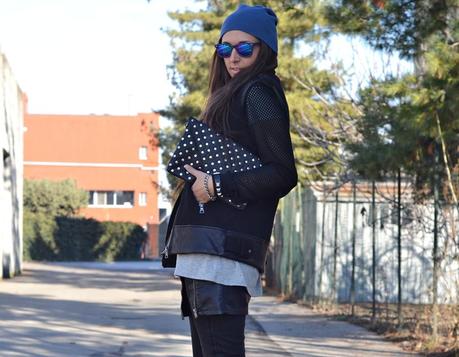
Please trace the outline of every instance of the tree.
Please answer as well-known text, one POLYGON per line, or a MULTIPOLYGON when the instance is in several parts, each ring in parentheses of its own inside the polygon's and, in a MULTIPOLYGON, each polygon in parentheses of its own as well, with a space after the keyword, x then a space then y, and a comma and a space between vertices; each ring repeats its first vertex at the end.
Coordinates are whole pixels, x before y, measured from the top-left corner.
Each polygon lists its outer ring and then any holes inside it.
MULTIPOLYGON (((399 53, 403 57, 410 59, 415 63, 416 72, 397 78, 389 78, 373 82, 371 87, 362 92, 362 101, 366 111, 365 122, 362 127, 364 137, 363 146, 372 144, 376 151, 380 151, 380 146, 375 146, 375 141, 380 144, 384 142, 383 152, 388 148, 386 144, 405 155, 397 155, 398 163, 392 162, 417 178, 419 192, 424 188, 432 192, 430 177, 433 159, 430 144, 436 140, 443 141, 444 156, 442 174, 443 182, 448 182, 447 169, 455 167, 457 163, 456 147, 458 143, 457 132, 459 123, 457 98, 459 87, 459 48, 457 44, 459 33, 457 0, 446 0, 418 1, 410 0, 364 1, 344 0, 334 2, 325 8, 325 15, 334 26, 332 29, 362 36, 376 49, 399 53)), ((365 165, 373 163, 359 155, 359 161, 365 165)), ((395 156, 390 153, 383 162, 395 156)))
MULTIPOLYGON (((323 21, 320 1, 256 1, 256 4, 272 7, 279 19, 278 31, 279 37, 279 60, 281 64, 277 72, 284 86, 290 107, 292 136, 301 181, 308 179, 320 177, 336 170, 336 157, 331 154, 337 152, 336 141, 336 129, 327 118, 336 119, 337 114, 349 109, 343 101, 339 102, 332 99, 340 81, 334 72, 316 69, 314 54, 304 55, 301 49, 305 44, 314 44, 323 37, 320 31, 323 21), (327 145, 317 145, 318 133, 327 136, 327 145), (312 126, 319 130, 311 132, 312 126)), ((170 78, 178 91, 171 98, 170 105, 160 113, 172 121, 171 128, 163 130, 158 136, 164 151, 164 163, 168 161, 184 127, 185 120, 190 116, 199 116, 204 105, 207 93, 209 64, 214 49, 212 45, 218 41, 221 24, 228 14, 235 10, 240 2, 235 0, 226 1, 208 1, 206 10, 197 12, 188 11, 182 12, 173 12, 168 15, 179 23, 179 30, 168 29, 174 51, 174 62, 169 68, 170 78)), ((248 4, 255 3, 249 0, 248 4)))
POLYGON ((372 87, 361 93, 364 113, 359 128, 362 140, 349 146, 354 154, 352 165, 368 177, 378 176, 387 169, 397 168, 414 177, 416 182, 416 197, 421 200, 433 200, 434 205, 433 288, 433 337, 436 338, 437 330, 436 310, 438 275, 441 256, 438 249, 438 210, 440 203, 453 203, 459 209, 457 197, 458 181, 454 176, 459 171, 458 156, 459 138, 457 134, 459 127, 458 97, 459 91, 459 6, 458 0, 405 0, 367 1, 344 0, 330 2, 325 11, 325 15, 338 31, 364 37, 374 48, 398 53, 414 62, 415 73, 374 82, 372 87))

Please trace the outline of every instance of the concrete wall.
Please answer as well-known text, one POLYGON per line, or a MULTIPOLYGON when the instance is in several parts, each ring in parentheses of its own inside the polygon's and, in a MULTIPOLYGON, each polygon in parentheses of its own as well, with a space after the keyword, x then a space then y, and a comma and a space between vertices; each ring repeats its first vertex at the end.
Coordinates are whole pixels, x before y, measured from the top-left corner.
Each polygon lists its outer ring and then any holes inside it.
POLYGON ((23 170, 23 95, 15 79, 4 55, 0 52, 0 218, 0 278, 9 278, 22 271, 22 254, 23 246, 22 242, 23 170))

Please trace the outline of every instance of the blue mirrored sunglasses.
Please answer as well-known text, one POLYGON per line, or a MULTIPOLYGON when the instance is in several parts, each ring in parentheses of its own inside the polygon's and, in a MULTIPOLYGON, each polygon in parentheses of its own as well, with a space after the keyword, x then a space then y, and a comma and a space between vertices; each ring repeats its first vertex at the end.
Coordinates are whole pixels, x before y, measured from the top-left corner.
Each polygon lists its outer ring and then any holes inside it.
POLYGON ((243 57, 249 57, 252 55, 254 46, 260 43, 258 42, 254 43, 248 42, 241 42, 234 46, 226 42, 222 43, 220 43, 215 45, 216 50, 219 57, 226 58, 230 57, 233 49, 235 49, 240 56, 243 57))

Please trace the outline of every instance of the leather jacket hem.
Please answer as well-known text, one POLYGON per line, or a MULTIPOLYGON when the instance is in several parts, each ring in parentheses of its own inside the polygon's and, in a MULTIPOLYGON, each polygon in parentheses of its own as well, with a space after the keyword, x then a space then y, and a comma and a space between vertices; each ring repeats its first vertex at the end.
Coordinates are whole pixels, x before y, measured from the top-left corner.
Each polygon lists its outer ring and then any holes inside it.
POLYGON ((167 249, 169 253, 174 254, 199 253, 215 255, 242 262, 255 267, 263 274, 268 246, 269 242, 254 236, 238 232, 222 229, 217 227, 190 225, 175 225, 172 230, 167 249))

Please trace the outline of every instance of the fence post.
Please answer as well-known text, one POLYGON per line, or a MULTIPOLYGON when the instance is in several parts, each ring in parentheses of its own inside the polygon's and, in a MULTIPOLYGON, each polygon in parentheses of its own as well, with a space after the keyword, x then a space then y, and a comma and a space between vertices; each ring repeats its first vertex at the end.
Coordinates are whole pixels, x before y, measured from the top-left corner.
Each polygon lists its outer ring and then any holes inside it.
POLYGON ((438 185, 439 183, 438 165, 439 159, 439 152, 438 143, 435 143, 435 146, 434 153, 435 151, 434 178, 433 186, 434 190, 434 227, 433 258, 433 270, 432 293, 432 337, 434 341, 437 341, 437 328, 438 320, 437 322, 438 308, 437 304, 438 286, 439 265, 438 248, 438 215, 439 193, 438 185))
POLYGON ((282 217, 282 206, 283 208, 282 201, 275 216, 275 226, 274 233, 275 237, 274 241, 273 258, 273 276, 274 286, 277 292, 282 292, 282 274, 281 276, 282 269, 282 262, 283 240, 282 217))
POLYGON ((350 292, 351 310, 351 315, 354 316, 355 308, 355 276, 356 256, 355 252, 356 238, 356 220, 357 220, 356 216, 357 212, 356 201, 356 182, 354 177, 352 184, 353 198, 353 206, 352 229, 352 261, 351 284, 350 292))
POLYGON ((401 171, 399 167, 397 175, 397 218, 398 232, 397 237, 398 271, 398 302, 397 306, 398 324, 401 328, 402 320, 402 277, 401 271, 402 269, 401 252, 402 254, 401 239, 401 182, 401 171))
POLYGON ((319 303, 322 299, 322 283, 324 268, 324 260, 325 238, 325 227, 326 205, 326 193, 325 182, 323 182, 322 203, 322 220, 321 225, 322 223, 321 232, 321 241, 320 248, 321 246, 320 259, 320 266, 318 286, 318 297, 319 303))
POLYGON ((334 230, 333 263, 333 299, 334 300, 336 304, 338 300, 337 291, 337 267, 338 245, 338 239, 339 209, 339 189, 338 185, 335 186, 337 186, 336 190, 335 199, 335 215, 334 230))
POLYGON ((372 322, 375 323, 376 313, 376 201, 375 195, 376 187, 375 181, 373 178, 372 183, 372 213, 371 217, 372 227, 372 322))

